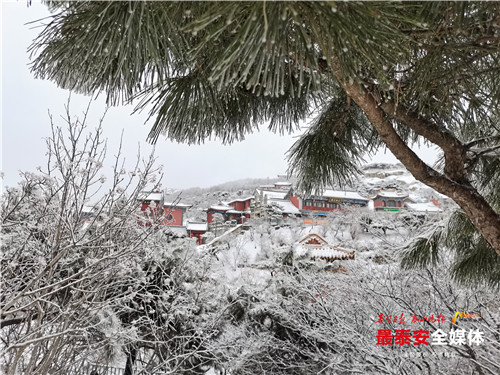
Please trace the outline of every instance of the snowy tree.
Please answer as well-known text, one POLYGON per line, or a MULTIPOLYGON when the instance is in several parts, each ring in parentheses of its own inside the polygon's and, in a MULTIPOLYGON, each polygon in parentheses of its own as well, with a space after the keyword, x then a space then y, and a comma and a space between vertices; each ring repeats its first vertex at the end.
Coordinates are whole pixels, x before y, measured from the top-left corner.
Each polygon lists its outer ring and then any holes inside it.
POLYGON ((132 375, 134 367, 148 372, 163 371, 177 374, 203 372, 200 367, 211 360, 204 347, 204 341, 214 327, 207 314, 200 315, 201 310, 208 311, 202 291, 203 263, 191 249, 190 241, 171 242, 159 225, 141 226, 140 192, 157 186, 152 180, 161 180, 161 170, 154 166, 154 157, 140 158, 129 171, 118 153, 110 174, 105 168, 106 146, 99 127, 94 133, 87 130, 87 114, 82 118, 71 117, 68 110, 65 118, 67 130, 52 124, 52 136, 47 140, 48 154, 46 169, 33 173, 23 173, 18 187, 7 188, 1 199, 2 238, 0 259, 2 291, 0 308, 1 372, 7 374, 75 374, 91 365, 125 367, 125 374, 132 375), (105 183, 105 175, 110 176, 110 184, 105 183))
POLYGON ((408 273, 388 266, 378 266, 372 269, 351 267, 347 274, 335 273, 318 269, 309 273, 304 262, 293 267, 283 267, 266 290, 250 285, 237 289, 229 298, 231 305, 225 313, 232 327, 228 327, 211 343, 217 355, 218 367, 232 374, 272 373, 277 374, 306 374, 315 373, 328 374, 351 373, 390 374, 448 373, 452 368, 455 373, 470 373, 493 374, 500 369, 497 321, 500 317, 495 309, 495 292, 476 289, 457 289, 437 266, 423 274, 408 273), (487 339, 483 345, 452 345, 447 342, 445 347, 425 346, 376 346, 378 329, 424 329, 432 333, 440 329, 448 334, 453 328, 450 319, 459 308, 481 313, 484 318, 478 321, 460 321, 461 327, 482 331, 487 339), (446 323, 427 321, 412 323, 413 316, 419 319, 432 315, 446 315, 446 323), (398 316, 398 321, 385 324, 377 323, 381 315, 398 316), (401 312, 406 319, 400 324, 401 312))

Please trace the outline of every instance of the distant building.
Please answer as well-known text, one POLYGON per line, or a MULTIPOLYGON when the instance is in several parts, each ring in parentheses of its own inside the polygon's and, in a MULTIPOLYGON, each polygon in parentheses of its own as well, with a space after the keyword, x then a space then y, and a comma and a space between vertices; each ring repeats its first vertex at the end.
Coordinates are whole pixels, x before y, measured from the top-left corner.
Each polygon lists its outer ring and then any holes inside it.
POLYGON ((248 198, 237 199, 227 202, 221 202, 204 210, 207 212, 207 223, 210 224, 214 222, 215 214, 221 214, 224 221, 236 221, 237 224, 241 224, 250 218, 251 214, 250 206, 252 201, 255 197, 246 197, 248 198))
POLYGON ((320 194, 303 197, 294 194, 292 183, 281 181, 271 185, 260 186, 255 193, 256 202, 260 202, 262 206, 275 207, 275 211, 279 213, 284 217, 293 216, 299 216, 311 214, 315 215, 324 216, 329 212, 345 209, 351 207, 367 207, 369 199, 362 196, 358 192, 326 189, 320 194))
POLYGON ((184 227, 184 217, 186 210, 192 206, 192 205, 175 202, 164 202, 164 193, 156 191, 158 192, 149 192, 141 193, 138 198, 141 202, 141 206, 140 210, 144 213, 145 220, 138 223, 141 225, 151 225, 154 223, 171 227, 184 227))
POLYGON ((368 205, 369 199, 362 196, 358 192, 326 189, 320 194, 314 195, 304 198, 295 195, 291 195, 289 199, 300 211, 303 214, 325 215, 329 212, 346 209, 352 207, 365 207, 368 205))
POLYGON ((282 216, 284 218, 291 216, 299 216, 301 213, 299 209, 290 201, 292 190, 291 183, 287 182, 278 182, 273 185, 260 186, 255 192, 255 204, 253 208, 257 216, 268 216, 269 213, 282 216))
POLYGON ((201 236, 207 232, 208 228, 208 223, 204 222, 187 221, 186 229, 189 236, 190 237, 195 237, 198 239, 198 243, 200 246, 203 242, 203 237, 201 236))
POLYGON ((334 246, 330 245, 327 241, 320 236, 316 234, 309 234, 298 242, 299 250, 300 252, 308 254, 312 260, 318 260, 316 259, 324 260, 328 262, 332 262, 336 260, 351 260, 355 258, 355 252, 338 246, 334 246))
POLYGON ((375 195, 370 198, 373 200, 373 206, 376 211, 400 211, 400 209, 404 207, 404 201, 408 198, 408 194, 397 192, 395 188, 390 189, 382 189, 375 195))

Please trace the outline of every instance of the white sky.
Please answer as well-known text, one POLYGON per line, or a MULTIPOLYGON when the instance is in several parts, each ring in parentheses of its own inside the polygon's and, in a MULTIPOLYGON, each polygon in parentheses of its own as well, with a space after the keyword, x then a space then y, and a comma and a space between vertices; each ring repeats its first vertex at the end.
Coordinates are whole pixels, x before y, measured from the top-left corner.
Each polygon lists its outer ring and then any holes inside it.
MULTIPOLYGON (((27 49, 31 42, 41 30, 25 23, 50 15, 44 5, 37 4, 27 7, 25 0, 14 2, 2 2, 2 127, 2 156, 0 169, 4 173, 3 186, 14 186, 19 179, 19 171, 34 171, 36 167, 44 164, 46 151, 44 138, 50 135, 49 109, 55 118, 64 113, 64 106, 68 99, 69 91, 60 89, 52 82, 34 79, 28 68, 29 58, 27 49)), ((168 141, 161 137, 156 146, 156 154, 159 164, 163 164, 165 173, 164 186, 171 188, 206 187, 233 180, 244 178, 275 177, 286 172, 287 166, 285 154, 296 139, 297 134, 281 136, 269 132, 263 125, 259 133, 248 135, 244 141, 230 145, 223 145, 218 141, 211 141, 201 145, 186 145, 168 141)), ((139 144, 144 155, 152 149, 145 141, 151 122, 145 124, 147 112, 131 115, 134 106, 110 108, 104 122, 104 135, 109 139, 108 155, 113 155, 117 149, 119 136, 124 129, 124 156, 131 161, 135 159, 139 144)), ((71 113, 80 114, 88 104, 90 98, 81 95, 71 94, 71 113)), ((91 106, 91 117, 96 125, 104 110, 104 98, 102 94, 91 106)), ((398 162, 389 151, 381 150, 371 161, 398 162)), ((436 156, 436 151, 425 148, 416 152, 428 163, 432 163, 436 156)))

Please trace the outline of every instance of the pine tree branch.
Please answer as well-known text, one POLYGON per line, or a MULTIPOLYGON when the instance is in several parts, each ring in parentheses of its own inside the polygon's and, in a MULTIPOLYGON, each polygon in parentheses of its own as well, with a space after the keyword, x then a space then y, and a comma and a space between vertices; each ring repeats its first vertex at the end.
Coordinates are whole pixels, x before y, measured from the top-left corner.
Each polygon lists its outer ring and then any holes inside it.
POLYGON ((466 182, 466 171, 465 167, 466 161, 466 148, 445 126, 423 118, 416 113, 407 110, 399 104, 398 105, 393 101, 380 103, 380 108, 387 114, 399 122, 407 126, 417 133, 438 146, 444 151, 445 164, 444 173, 451 179, 460 182, 466 182))
POLYGON ((464 210, 484 237, 500 256, 500 216, 469 182, 454 181, 450 178, 439 173, 424 163, 409 147, 401 138, 392 125, 386 118, 386 114, 379 106, 375 98, 360 85, 352 80, 346 79, 338 60, 333 60, 332 70, 340 85, 365 113, 368 118, 379 134, 382 140, 392 152, 412 174, 415 178, 433 188, 437 191, 450 197, 464 210))
POLYGON ((464 146, 468 149, 469 149, 479 144, 483 143, 487 143, 491 141, 500 141, 500 135, 497 135, 493 136, 485 137, 478 139, 476 139, 465 144, 464 146))

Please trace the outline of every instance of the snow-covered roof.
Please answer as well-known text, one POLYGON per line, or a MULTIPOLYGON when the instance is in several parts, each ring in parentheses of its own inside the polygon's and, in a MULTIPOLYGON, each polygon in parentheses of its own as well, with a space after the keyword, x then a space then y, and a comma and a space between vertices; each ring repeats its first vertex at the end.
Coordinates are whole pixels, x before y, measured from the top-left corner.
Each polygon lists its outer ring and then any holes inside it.
POLYGON ((273 199, 269 201, 270 204, 274 204, 278 206, 281 210, 283 213, 292 214, 300 214, 300 210, 296 207, 294 206, 292 202, 288 200, 283 200, 273 199))
POLYGON ((285 181, 278 181, 280 182, 275 182, 275 184, 273 185, 278 186, 276 185, 283 186, 291 186, 292 184, 292 183, 285 181))
POLYGON ((234 199, 228 202, 224 202, 229 205, 230 204, 236 202, 244 202, 255 198, 252 196, 248 196, 250 197, 242 198, 234 199))
POLYGON ((188 222, 186 228, 189 231, 207 231, 208 229, 208 224, 204 222, 188 222))
POLYGON ((402 193, 400 193, 396 191, 391 191, 385 190, 387 191, 381 190, 373 197, 371 198, 373 199, 377 197, 399 198, 404 198, 408 197, 408 194, 402 193))
POLYGON ((329 245, 325 239, 315 233, 311 233, 298 242, 299 246, 296 250, 298 254, 304 254, 309 253, 310 257, 318 258, 323 257, 335 259, 354 259, 354 251, 343 248, 336 246, 329 245))
POLYGON ((263 191, 263 195, 269 200, 270 199, 284 199, 287 194, 287 192, 283 191, 263 191))
POLYGON ((180 203, 170 202, 164 202, 164 207, 172 207, 185 208, 189 208, 193 206, 189 204, 180 203))
POLYGON ((434 204, 431 202, 427 202, 425 203, 406 203, 405 207, 407 207, 413 211, 420 212, 442 212, 442 209, 438 207, 434 204))
POLYGON ((345 249, 340 248, 331 246, 322 246, 310 249, 309 250, 309 254, 313 257, 325 257, 339 259, 348 259, 354 255, 354 252, 351 252, 345 249))
POLYGON ((397 198, 406 197, 409 195, 403 193, 391 192, 380 192, 376 195, 384 197, 399 197, 397 198))
POLYGON ((330 198, 340 198, 347 199, 360 200, 367 201, 370 199, 361 196, 359 193, 352 191, 343 191, 327 189, 328 190, 324 190, 322 194, 317 196, 320 196, 330 198))
POLYGON ((250 210, 246 210, 244 211, 231 209, 227 211, 227 213, 232 214, 240 214, 242 215, 246 213, 250 213, 250 210))
POLYGON ((158 201, 162 200, 164 195, 163 194, 162 192, 142 192, 138 194, 138 199, 141 200, 145 200, 158 201))
POLYGON ((298 243, 301 244, 309 246, 309 245, 311 245, 306 243, 311 241, 318 242, 319 244, 328 245, 328 242, 323 238, 317 234, 313 233, 312 233, 310 234, 309 234, 299 241, 298 243))
POLYGON ((217 204, 219 205, 214 205, 209 207, 209 210, 223 211, 227 211, 232 209, 233 207, 225 205, 217 204))

